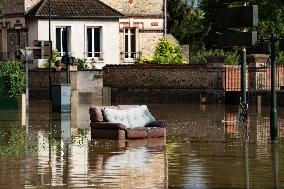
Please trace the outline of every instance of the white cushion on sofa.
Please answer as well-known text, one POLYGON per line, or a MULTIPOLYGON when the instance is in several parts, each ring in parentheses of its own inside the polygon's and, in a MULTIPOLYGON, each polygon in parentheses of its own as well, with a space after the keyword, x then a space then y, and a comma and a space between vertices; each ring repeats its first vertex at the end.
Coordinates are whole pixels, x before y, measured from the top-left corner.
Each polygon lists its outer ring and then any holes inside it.
POLYGON ((107 108, 105 108, 101 111, 103 111, 103 114, 106 121, 112 123, 120 123, 126 126, 126 128, 130 128, 130 125, 128 119, 128 114, 127 110, 122 110, 107 108))
POLYGON ((151 114, 148 109, 146 105, 141 105, 143 106, 140 106, 126 110, 127 111, 128 121, 131 128, 139 127, 143 127, 157 120, 155 120, 155 119, 151 114))

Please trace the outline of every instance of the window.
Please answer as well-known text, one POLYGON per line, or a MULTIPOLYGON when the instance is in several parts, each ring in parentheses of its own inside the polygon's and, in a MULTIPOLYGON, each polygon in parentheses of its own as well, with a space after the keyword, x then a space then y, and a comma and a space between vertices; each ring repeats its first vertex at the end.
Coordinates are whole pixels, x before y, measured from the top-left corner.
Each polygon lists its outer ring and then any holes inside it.
POLYGON ((125 37, 124 35, 125 42, 124 46, 125 54, 125 58, 130 58, 134 59, 137 58, 136 45, 136 29, 134 28, 126 28, 125 31, 125 37))
POLYGON ((102 57, 101 54, 102 54, 101 49, 101 28, 99 27, 88 27, 87 30, 87 57, 102 57))
POLYGON ((66 27, 57 27, 56 30, 56 48, 58 52, 59 56, 63 56, 68 52, 70 56, 71 46, 71 27, 69 26, 66 27))

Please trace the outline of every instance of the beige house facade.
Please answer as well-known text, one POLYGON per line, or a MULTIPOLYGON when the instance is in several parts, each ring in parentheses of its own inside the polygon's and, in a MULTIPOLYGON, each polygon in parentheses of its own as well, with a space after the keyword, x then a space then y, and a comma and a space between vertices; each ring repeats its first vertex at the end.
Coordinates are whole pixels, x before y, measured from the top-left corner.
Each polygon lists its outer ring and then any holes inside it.
MULTIPOLYGON (((53 47, 60 51, 62 56, 66 51, 71 53, 76 58, 81 58, 96 64, 92 67, 100 69, 107 64, 112 64, 135 63, 137 59, 140 55, 149 56, 153 55, 156 45, 163 36, 164 32, 164 0, 66 0, 50 0, 51 4, 51 39, 53 43, 53 47), (71 34, 64 38, 64 32, 67 27, 71 29, 71 34), (70 37, 72 39, 68 40, 69 46, 64 45, 63 39, 70 37), (58 44, 58 32, 61 33, 61 48, 58 44), (65 27, 64 23, 68 24, 65 27)), ((22 49, 28 46, 32 46, 34 40, 48 40, 48 13, 47 8, 48 0, 6 0, 3 7, 3 15, 0 20, 0 59, 16 58, 18 49, 22 49)), ((31 67, 42 67, 40 61, 36 61, 37 63, 31 67)))
POLYGON ((165 27, 164 16, 165 0, 102 0, 101 1, 117 10, 126 16, 119 19, 120 51, 120 59, 121 63, 130 63, 134 62, 140 55, 147 56, 152 56, 158 43, 163 36, 165 27))

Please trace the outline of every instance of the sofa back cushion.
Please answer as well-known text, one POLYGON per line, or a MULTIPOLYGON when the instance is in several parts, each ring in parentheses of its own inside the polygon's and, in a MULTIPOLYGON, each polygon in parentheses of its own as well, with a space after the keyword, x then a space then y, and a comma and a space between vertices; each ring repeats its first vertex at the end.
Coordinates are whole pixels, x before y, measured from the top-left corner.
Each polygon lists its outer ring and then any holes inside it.
POLYGON ((109 108, 105 108, 102 110, 104 117, 104 118, 106 122, 115 123, 120 123, 126 126, 126 128, 130 128, 130 125, 128 121, 128 114, 127 110, 121 110, 109 108))
POLYGON ((119 108, 116 106, 92 106, 94 107, 90 107, 89 111, 90 117, 91 122, 104 122, 104 116, 102 112, 102 109, 106 108, 117 109, 119 108))
POLYGON ((143 106, 139 106, 132 108, 128 109, 127 112, 128 121, 130 126, 130 128, 141 127, 143 127, 155 121, 156 121, 154 117, 151 114, 148 109, 146 105, 141 105, 143 106))

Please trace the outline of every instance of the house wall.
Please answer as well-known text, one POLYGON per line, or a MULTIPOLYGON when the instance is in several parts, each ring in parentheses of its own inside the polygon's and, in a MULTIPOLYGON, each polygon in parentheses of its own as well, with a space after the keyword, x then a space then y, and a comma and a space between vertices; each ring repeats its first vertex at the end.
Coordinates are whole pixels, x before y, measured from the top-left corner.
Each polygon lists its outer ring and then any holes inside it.
MULTIPOLYGON (((119 64, 119 25, 118 21, 112 20, 52 20, 51 27, 51 38, 53 42, 53 48, 57 47, 56 46, 55 41, 55 28, 58 26, 71 26, 71 45, 72 55, 76 58, 81 58, 86 59, 86 50, 87 52, 86 45, 87 45, 86 40, 86 26, 93 26, 102 27, 102 52, 104 52, 103 56, 103 60, 95 60, 95 63, 92 65, 96 67, 94 68, 100 69, 107 64, 119 64)), ((37 39, 40 40, 49 40, 49 31, 48 33, 49 27, 48 20, 39 20, 37 24, 32 23, 29 28, 32 36, 36 29, 36 32, 38 34, 37 39)), ((32 44, 34 37, 30 37, 29 40, 29 44, 32 44)), ((41 66, 43 62, 39 61, 37 66, 41 66)))
POLYGON ((3 13, 6 14, 18 13, 22 13, 26 11, 32 7, 33 6, 41 0, 5 0, 3 6, 3 13))
POLYGON ((124 14, 131 15, 135 15, 140 14, 138 15, 145 14, 162 14, 163 12, 163 6, 164 0, 150 0, 152 1, 146 0, 101 0, 101 1, 119 11, 123 13, 124 14))
POLYGON ((118 1, 110 0, 101 0, 101 1, 127 16, 119 20, 120 24, 119 26, 120 32, 120 49, 121 55, 120 59, 121 63, 131 63, 135 61, 124 60, 124 54, 121 52, 124 52, 124 28, 138 28, 137 45, 136 47, 138 52, 145 56, 153 56, 155 48, 161 37, 163 37, 164 27, 164 0, 122 0, 118 1))

